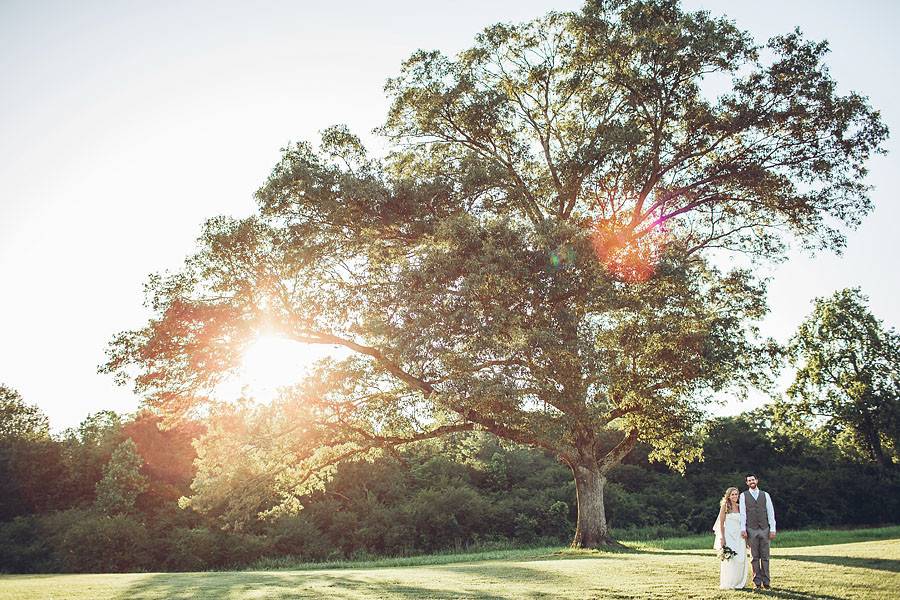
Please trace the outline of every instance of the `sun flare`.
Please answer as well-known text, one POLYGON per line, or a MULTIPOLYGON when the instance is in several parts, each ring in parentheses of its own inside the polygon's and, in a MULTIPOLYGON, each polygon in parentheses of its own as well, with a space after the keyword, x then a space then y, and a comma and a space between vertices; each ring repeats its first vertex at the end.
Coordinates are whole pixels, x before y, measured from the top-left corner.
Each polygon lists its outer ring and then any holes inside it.
POLYGON ((245 351, 240 374, 240 382, 246 395, 262 401, 269 401, 275 398, 280 388, 298 383, 305 377, 314 363, 318 360, 333 353, 330 348, 311 344, 305 344, 274 335, 262 335, 245 351))

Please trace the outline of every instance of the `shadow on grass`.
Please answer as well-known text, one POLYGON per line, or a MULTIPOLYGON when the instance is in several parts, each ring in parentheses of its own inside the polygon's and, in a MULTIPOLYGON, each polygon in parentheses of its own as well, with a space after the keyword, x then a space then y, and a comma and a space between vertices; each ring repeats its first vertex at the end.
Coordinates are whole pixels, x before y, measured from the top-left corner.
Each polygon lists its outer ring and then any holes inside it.
MULTIPOLYGON (((841 556, 813 555, 780 554, 772 557, 773 561, 792 560, 839 566, 887 571, 896 573, 900 572, 900 560, 875 558, 841 556)), ((656 554, 680 556, 695 556, 707 558, 711 558, 715 556, 714 552, 668 551, 647 551, 646 554, 656 554)))
POLYGON ((843 598, 829 595, 812 593, 793 590, 784 588, 778 589, 772 589, 758 592, 751 588, 744 588, 743 592, 750 596, 757 597, 755 596, 777 598, 785 600, 843 600, 843 598))
POLYGON ((450 589, 396 582, 373 581, 341 574, 325 574, 305 573, 290 576, 243 572, 238 578, 231 574, 212 573, 201 581, 196 581, 197 573, 190 577, 164 574, 152 575, 130 587, 118 596, 117 600, 173 600, 263 598, 270 599, 334 599, 376 597, 381 598, 388 597, 402 599, 432 598, 441 599, 460 598, 472 600, 500 597, 486 595, 475 590, 450 589))
POLYGON ((466 575, 467 580, 489 582, 507 581, 518 583, 526 582, 533 583, 542 583, 554 585, 558 583, 563 584, 570 583, 570 578, 555 572, 530 568, 518 565, 499 563, 489 563, 474 565, 449 565, 440 569, 454 573, 461 573, 466 575))
MULTIPOLYGON (((288 573, 243 572, 232 573, 150 574, 117 596, 119 600, 166 600, 258 598, 309 598, 324 599, 355 598, 394 598, 406 600, 425 598, 445 599, 458 598, 471 600, 486 599, 509 600, 523 597, 521 591, 511 592, 498 591, 495 585, 530 583, 545 584, 551 590, 569 581, 564 576, 515 565, 482 563, 478 565, 444 565, 423 568, 423 582, 402 581, 388 577, 383 580, 374 580, 364 574, 352 574, 339 571, 288 573), (465 586, 460 586, 460 578, 442 577, 434 571, 464 574, 465 586), (495 589, 480 589, 490 586, 495 589)), ((533 592, 536 597, 549 597, 549 593, 533 592)))
POLYGON ((561 560, 596 559, 614 559, 629 555, 637 555, 646 553, 646 550, 629 547, 625 547, 620 549, 606 549, 600 550, 578 549, 567 548, 552 553, 519 559, 523 562, 543 560, 561 560))
POLYGON ((790 554, 779 557, 784 559, 825 564, 887 571, 896 573, 900 572, 900 560, 858 557, 836 556, 819 556, 797 555, 790 554))
POLYGON ((695 556, 707 558, 716 558, 716 551, 711 550, 706 552, 679 551, 644 550, 646 551, 641 551, 642 554, 657 555, 687 556, 695 556))

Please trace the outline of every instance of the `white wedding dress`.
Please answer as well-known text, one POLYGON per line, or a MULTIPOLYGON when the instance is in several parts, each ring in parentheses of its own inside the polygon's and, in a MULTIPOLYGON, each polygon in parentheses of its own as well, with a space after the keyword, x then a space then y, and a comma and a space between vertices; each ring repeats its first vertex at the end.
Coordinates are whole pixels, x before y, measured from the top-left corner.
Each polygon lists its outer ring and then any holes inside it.
POLYGON ((725 515, 724 532, 724 541, 720 536, 718 523, 715 528, 716 536, 715 549, 720 549, 724 545, 738 553, 730 559, 721 561, 720 572, 720 589, 727 589, 743 588, 747 583, 748 567, 746 541, 741 537, 740 520, 740 513, 730 513, 725 515))

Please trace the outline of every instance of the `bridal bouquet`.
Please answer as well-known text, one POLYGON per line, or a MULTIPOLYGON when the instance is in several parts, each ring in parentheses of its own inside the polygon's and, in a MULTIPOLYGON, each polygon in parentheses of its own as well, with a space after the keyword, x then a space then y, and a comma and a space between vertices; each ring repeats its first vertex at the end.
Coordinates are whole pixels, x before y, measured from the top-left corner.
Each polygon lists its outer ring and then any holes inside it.
POLYGON ((738 553, 726 545, 722 545, 724 546, 719 550, 718 555, 719 559, 723 561, 732 559, 738 553))

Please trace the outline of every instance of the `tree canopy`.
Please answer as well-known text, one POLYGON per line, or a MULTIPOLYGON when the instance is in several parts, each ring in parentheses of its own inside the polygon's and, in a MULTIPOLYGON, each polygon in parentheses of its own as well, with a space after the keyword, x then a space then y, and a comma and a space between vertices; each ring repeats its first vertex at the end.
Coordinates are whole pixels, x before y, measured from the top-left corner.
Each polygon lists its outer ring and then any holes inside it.
POLYGON ((821 421, 829 433, 883 466, 890 468, 900 457, 900 335, 893 329, 886 329, 867 307, 867 299, 857 287, 837 291, 829 298, 816 298, 812 312, 799 327, 790 344, 791 359, 798 368, 792 385, 788 390, 788 401, 781 407, 810 419, 821 421))
MULTIPOLYGON (((104 370, 133 380, 148 404, 172 418, 207 411, 213 415, 206 458, 208 479, 196 482, 196 505, 203 505, 218 480, 275 481, 279 492, 276 505, 291 508, 325 468, 418 440, 474 429, 551 451, 572 469, 578 493, 577 545, 593 546, 609 540, 602 502, 607 473, 641 440, 652 446, 652 458, 680 467, 700 452, 691 438, 715 393, 764 384, 772 353, 753 325, 766 311, 764 285, 747 269, 722 270, 711 259, 715 252, 740 252, 762 260, 779 260, 791 239, 811 248, 841 249, 844 232, 871 209, 864 166, 888 134, 878 114, 859 93, 840 94, 823 61, 828 46, 791 31, 760 46, 728 19, 683 11, 677 1, 589 1, 581 12, 553 13, 522 25, 494 25, 477 36, 473 47, 452 58, 437 51, 414 53, 385 87, 393 102, 380 133, 393 145, 387 157, 372 157, 345 127, 326 129, 318 150, 304 143, 289 146, 258 193, 259 213, 247 219, 214 218, 205 225, 197 251, 177 274, 152 276, 148 284, 149 324, 114 338, 104 370), (322 363, 315 375, 268 406, 222 407, 215 389, 240 363, 243 350, 262 332, 274 332, 299 342, 343 346, 351 356, 322 363), (704 93, 703 82, 714 75, 730 82, 727 92, 717 97, 704 93)), ((253 502, 232 507, 238 512, 259 508, 253 502)))
POLYGON ((47 438, 49 434, 49 421, 46 415, 37 407, 26 403, 18 391, 4 384, 0 384, 0 439, 24 439, 31 440, 47 438))
POLYGON ((126 514, 134 511, 136 507, 135 503, 138 496, 146 491, 148 487, 148 480, 140 471, 143 464, 143 459, 138 453, 136 443, 130 438, 126 438, 113 452, 108 463, 103 467, 103 477, 96 485, 96 506, 99 511, 108 515, 126 514))

